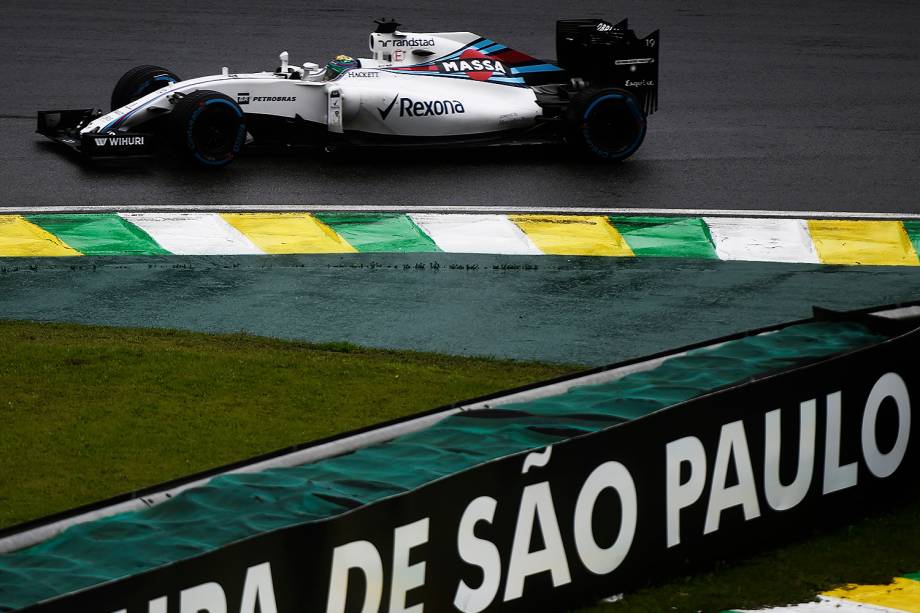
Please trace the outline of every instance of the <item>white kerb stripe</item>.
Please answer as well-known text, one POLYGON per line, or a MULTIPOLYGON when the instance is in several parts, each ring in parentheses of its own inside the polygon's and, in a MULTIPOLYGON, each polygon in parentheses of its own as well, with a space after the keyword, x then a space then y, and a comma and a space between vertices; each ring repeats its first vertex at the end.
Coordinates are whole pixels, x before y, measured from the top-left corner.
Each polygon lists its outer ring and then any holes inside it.
POLYGON ((524 233, 504 215, 432 214, 410 214, 411 219, 445 252, 460 253, 509 254, 520 255, 542 255, 542 253, 524 233))
POLYGON ((166 250, 178 255, 216 255, 263 254, 263 251, 216 213, 118 213, 121 217, 143 229, 166 250))
POLYGON ((705 221, 709 228, 717 254, 723 260, 758 261, 804 263, 820 263, 806 221, 801 219, 777 219, 705 217, 705 221))
POLYGON ((842 599, 823 596, 819 596, 817 602, 812 602, 775 608, 759 609, 755 611, 736 610, 740 613, 903 613, 899 610, 868 604, 859 603, 842 599))

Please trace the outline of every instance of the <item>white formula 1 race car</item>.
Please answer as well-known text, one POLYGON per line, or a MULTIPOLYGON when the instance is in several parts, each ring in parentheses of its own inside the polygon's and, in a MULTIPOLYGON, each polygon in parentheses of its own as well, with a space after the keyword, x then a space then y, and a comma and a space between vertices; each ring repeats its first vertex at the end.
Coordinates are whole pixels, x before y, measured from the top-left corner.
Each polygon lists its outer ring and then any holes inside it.
POLYGON ((245 146, 319 146, 331 150, 351 146, 450 146, 564 143, 593 158, 616 163, 636 152, 646 134, 646 117, 657 109, 659 32, 640 40, 624 21, 615 25, 599 19, 557 21, 556 34, 557 60, 549 63, 469 32, 415 33, 398 31, 398 22, 379 20, 370 38, 371 59, 339 56, 324 66, 308 62, 299 67, 289 63, 287 51, 280 54, 280 66, 274 71, 233 74, 225 67, 219 75, 183 80, 167 69, 146 65, 131 69, 116 84, 111 99, 111 113, 88 109, 38 111, 38 132, 90 159, 145 156, 162 146, 171 146, 190 161, 206 167, 220 167, 232 161, 245 146))

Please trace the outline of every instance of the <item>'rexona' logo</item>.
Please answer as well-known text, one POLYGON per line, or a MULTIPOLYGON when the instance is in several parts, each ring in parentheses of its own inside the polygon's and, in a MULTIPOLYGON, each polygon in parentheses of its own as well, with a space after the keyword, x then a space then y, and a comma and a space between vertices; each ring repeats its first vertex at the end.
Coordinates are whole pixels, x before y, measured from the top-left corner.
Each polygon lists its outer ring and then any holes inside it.
POLYGON ((439 116, 465 113, 465 107, 460 101, 454 100, 416 101, 410 98, 401 97, 397 94, 389 104, 384 108, 377 109, 382 119, 386 120, 396 104, 399 100, 399 117, 414 117, 439 116))
POLYGON ((411 117, 439 116, 465 113, 465 109, 462 103, 456 100, 420 101, 414 101, 408 98, 400 98, 400 117, 406 116, 411 117))
POLYGON ((506 76, 508 71, 501 61, 489 57, 474 49, 466 49, 457 60, 444 61, 438 63, 439 72, 448 74, 462 72, 474 80, 484 81, 490 79, 496 72, 506 76))
POLYGON ((385 109, 378 108, 378 112, 380 113, 382 120, 386 120, 396 102, 399 97, 399 94, 396 94, 393 99, 385 109))

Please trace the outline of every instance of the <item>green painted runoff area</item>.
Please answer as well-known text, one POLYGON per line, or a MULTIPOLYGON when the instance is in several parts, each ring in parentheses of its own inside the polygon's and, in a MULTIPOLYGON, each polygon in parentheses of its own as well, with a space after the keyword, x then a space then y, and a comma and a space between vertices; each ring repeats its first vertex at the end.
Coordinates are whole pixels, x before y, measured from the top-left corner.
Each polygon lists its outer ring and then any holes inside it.
POLYGON ((505 405, 500 408, 454 415, 427 429, 348 454, 301 466, 247 474, 231 474, 213 479, 206 486, 189 490, 156 507, 78 525, 41 544, 0 557, 0 608, 16 609, 52 597, 190 557, 262 532, 339 515, 356 506, 408 491, 432 481, 508 455, 556 443, 576 435, 598 431, 726 386, 885 340, 860 324, 841 322, 799 324, 771 334, 734 340, 714 348, 699 349, 669 360, 652 370, 633 374, 607 383, 578 387, 558 396, 505 405))
POLYGON ((79 214, 69 215, 48 214, 27 216, 26 219, 58 237, 70 246, 86 255, 115 255, 119 254, 138 255, 166 255, 170 253, 162 248, 142 229, 128 222, 116 214, 79 214))
POLYGON ((657 217, 627 217, 611 216, 610 220, 635 254, 641 256, 678 257, 687 258, 718 259, 708 227, 702 218, 657 217))
POLYGON ((432 239, 417 226, 408 215, 398 214, 348 214, 322 213, 314 215, 318 220, 329 226, 360 252, 436 252, 440 251, 432 239))

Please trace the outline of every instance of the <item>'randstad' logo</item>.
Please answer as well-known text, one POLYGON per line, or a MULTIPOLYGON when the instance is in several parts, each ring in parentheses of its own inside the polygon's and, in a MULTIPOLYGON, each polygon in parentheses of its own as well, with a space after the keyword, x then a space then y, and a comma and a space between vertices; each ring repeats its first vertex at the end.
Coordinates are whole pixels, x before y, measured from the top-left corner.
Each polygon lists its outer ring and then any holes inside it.
POLYGON ((95 145, 98 147, 110 146, 114 147, 123 146, 143 146, 145 143, 145 138, 142 136, 134 136, 130 137, 113 137, 95 138, 95 145))
POLYGON ((380 45, 382 48, 391 47, 430 47, 435 45, 434 39, 425 39, 410 38, 406 39, 392 39, 390 40, 386 39, 380 40, 380 45))

